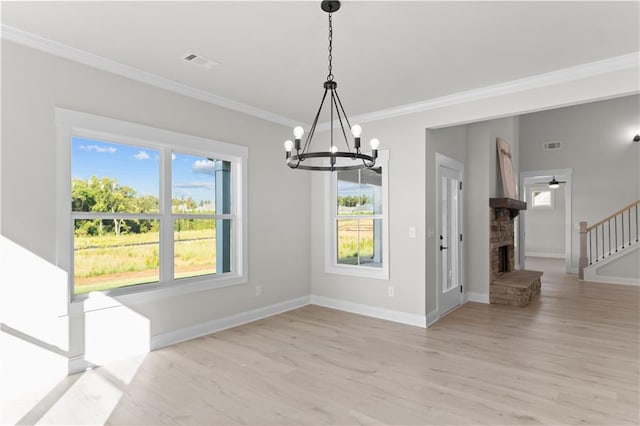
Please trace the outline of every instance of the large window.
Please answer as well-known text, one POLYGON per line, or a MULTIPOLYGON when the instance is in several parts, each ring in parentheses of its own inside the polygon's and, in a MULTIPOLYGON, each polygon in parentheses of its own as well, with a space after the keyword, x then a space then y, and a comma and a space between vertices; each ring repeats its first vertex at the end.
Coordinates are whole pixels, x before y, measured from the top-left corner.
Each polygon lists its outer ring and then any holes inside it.
POLYGON ((327 183, 329 188, 327 200, 329 225, 327 231, 326 270, 331 273, 361 276, 373 278, 388 279, 387 194, 388 164, 386 151, 381 151, 376 168, 369 169, 337 171, 328 176, 327 183))
POLYGON ((82 298, 87 292, 102 291, 119 294, 155 289, 209 287, 246 282, 244 271, 246 247, 244 233, 246 219, 242 213, 245 199, 246 148, 210 140, 62 109, 57 109, 57 114, 60 174, 59 237, 60 266, 69 271, 70 292, 73 298, 82 298))

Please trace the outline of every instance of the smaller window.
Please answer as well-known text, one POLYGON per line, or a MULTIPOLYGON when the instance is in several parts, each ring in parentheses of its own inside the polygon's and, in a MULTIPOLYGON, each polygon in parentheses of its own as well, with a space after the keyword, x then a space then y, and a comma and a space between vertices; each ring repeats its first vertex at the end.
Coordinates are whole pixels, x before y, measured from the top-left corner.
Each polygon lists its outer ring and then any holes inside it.
POLYGON ((554 209, 554 195, 552 190, 546 189, 532 189, 530 192, 530 207, 536 209, 554 209))
POLYGON ((359 276, 371 278, 388 279, 388 249, 387 196, 388 164, 386 151, 380 151, 376 167, 372 169, 337 171, 327 176, 327 184, 326 271, 330 273, 359 276))

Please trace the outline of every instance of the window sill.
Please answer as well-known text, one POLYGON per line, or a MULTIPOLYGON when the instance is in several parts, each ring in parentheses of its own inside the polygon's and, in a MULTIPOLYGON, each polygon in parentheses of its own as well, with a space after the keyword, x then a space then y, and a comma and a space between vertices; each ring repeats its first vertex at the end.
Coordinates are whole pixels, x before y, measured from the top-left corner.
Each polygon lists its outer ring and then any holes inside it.
POLYGON ((389 281, 389 274, 387 269, 381 268, 362 266, 336 265, 326 265, 325 272, 329 274, 351 276, 364 278, 384 280, 389 281))
POLYGON ((81 315, 88 312, 121 306, 128 306, 152 302, 157 300, 180 296, 198 292, 219 289, 248 283, 247 276, 230 275, 218 278, 202 277, 186 278, 163 283, 146 284, 113 290, 108 292, 103 291, 73 296, 69 305, 68 316, 74 316, 81 315))

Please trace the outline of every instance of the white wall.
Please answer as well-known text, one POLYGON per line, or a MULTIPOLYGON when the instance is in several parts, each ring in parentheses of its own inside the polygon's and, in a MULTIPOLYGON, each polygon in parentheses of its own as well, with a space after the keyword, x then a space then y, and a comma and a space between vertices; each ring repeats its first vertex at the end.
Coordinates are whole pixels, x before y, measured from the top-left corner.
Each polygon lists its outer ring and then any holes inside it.
POLYGON ((526 237, 524 242, 525 246, 525 255, 530 256, 557 257, 565 258, 565 186, 561 184, 559 188, 554 189, 550 189, 547 184, 532 184, 526 186, 525 190, 527 195, 527 210, 523 213, 526 217, 525 224, 526 237), (529 195, 532 189, 550 190, 554 204, 552 209, 539 208, 535 209, 531 207, 531 203, 529 195))
POLYGON ((640 284, 640 251, 636 250, 630 250, 611 263, 596 269, 595 274, 598 275, 608 277, 620 277, 636 281, 636 284, 640 284))
POLYGON ((522 115, 520 121, 521 172, 556 169, 572 169, 572 268, 578 268, 578 228, 580 220, 595 223, 623 207, 640 198, 640 144, 632 141, 632 136, 640 131, 640 97, 635 95, 610 100, 522 115), (543 151, 542 143, 550 141, 563 141, 562 149, 553 151, 543 151))
MULTIPOLYGON (((126 307, 148 323, 148 332, 151 337, 174 332, 220 318, 310 294, 309 273, 309 197, 299 195, 308 193, 310 180, 308 175, 285 168, 281 143, 291 131, 281 126, 244 115, 14 44, 2 40, 2 236, 28 254, 29 263, 22 266, 25 274, 11 276, 3 284, 4 290, 31 295, 12 299, 23 312, 39 313, 36 308, 45 288, 57 288, 54 298, 65 299, 64 273, 53 282, 54 275, 43 276, 33 273, 34 269, 53 268, 56 263, 56 218, 54 214, 56 187, 56 133, 53 110, 56 106, 242 145, 249 146, 248 184, 249 198, 249 284, 195 293, 126 307), (262 285, 262 296, 256 297, 255 287, 262 285)), ((84 354, 84 332, 88 324, 83 315, 69 317, 68 342, 54 345, 63 349, 70 358, 84 354)), ((57 312, 47 311, 38 316, 42 323, 58 320, 57 312)), ((22 323, 15 318, 3 316, 2 322, 20 330, 22 323)), ((41 333, 35 337, 44 342, 50 341, 49 336, 41 333)))

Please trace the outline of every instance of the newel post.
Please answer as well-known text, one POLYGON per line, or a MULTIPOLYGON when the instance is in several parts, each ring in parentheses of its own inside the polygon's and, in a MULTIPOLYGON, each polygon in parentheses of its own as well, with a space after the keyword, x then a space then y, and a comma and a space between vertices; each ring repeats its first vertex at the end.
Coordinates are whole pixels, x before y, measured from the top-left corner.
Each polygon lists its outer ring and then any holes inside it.
POLYGON ((584 268, 588 265, 587 250, 587 222, 580 222, 579 224, 580 228, 579 232, 580 236, 580 244, 579 267, 579 279, 582 280, 584 279, 584 268))

